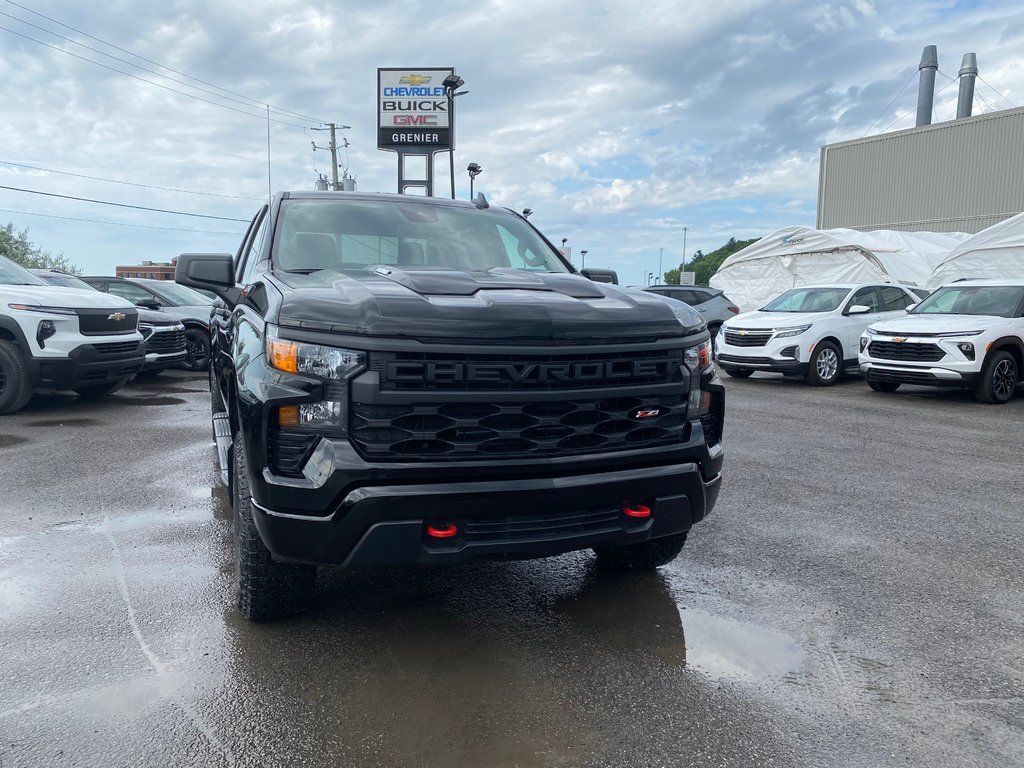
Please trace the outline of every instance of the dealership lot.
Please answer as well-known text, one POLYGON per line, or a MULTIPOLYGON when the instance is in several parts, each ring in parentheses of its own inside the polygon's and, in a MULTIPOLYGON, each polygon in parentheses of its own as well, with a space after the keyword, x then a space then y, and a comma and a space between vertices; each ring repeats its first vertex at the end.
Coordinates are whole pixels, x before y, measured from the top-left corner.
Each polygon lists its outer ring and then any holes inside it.
POLYGON ((892 395, 873 393, 858 379, 822 390, 768 376, 728 381, 726 476, 719 507, 695 530, 680 559, 657 573, 622 579, 595 570, 588 555, 438 570, 329 573, 321 579, 316 609, 295 619, 261 625, 244 621, 232 606, 231 514, 216 478, 205 377, 178 373, 130 385, 103 403, 80 403, 71 396, 36 397, 23 412, 0 419, 0 681, 0 766, 252 765, 413 766, 800 766, 1007 765, 1024 763, 1024 581, 1019 564, 1024 536, 1022 454, 1024 396, 1004 406, 981 406, 968 394, 907 387, 892 395))

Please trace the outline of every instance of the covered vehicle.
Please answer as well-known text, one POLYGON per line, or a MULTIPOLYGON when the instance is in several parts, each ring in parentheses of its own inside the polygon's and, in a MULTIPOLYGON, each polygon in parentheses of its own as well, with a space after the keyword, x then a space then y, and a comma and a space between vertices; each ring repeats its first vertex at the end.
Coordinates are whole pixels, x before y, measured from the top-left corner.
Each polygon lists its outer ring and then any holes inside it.
POLYGON ((960 243, 970 236, 964 233, 903 232, 887 230, 864 232, 848 229, 817 230, 799 225, 780 229, 730 256, 710 280, 710 286, 723 290, 744 312, 757 309, 784 292, 797 287, 835 283, 898 283, 909 287, 924 286, 935 267, 960 243))
POLYGON ((927 281, 927 287, 931 290, 958 280, 991 279, 1024 280, 1024 212, 974 234, 954 247, 935 268, 927 281))

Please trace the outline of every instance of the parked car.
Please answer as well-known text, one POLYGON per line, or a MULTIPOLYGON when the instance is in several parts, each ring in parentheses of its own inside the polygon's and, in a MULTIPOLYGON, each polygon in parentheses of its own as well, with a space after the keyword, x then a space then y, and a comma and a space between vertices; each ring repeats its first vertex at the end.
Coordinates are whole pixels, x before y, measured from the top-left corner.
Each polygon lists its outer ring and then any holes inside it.
POLYGON ((717 336, 723 323, 737 315, 740 310, 721 290, 698 286, 666 285, 654 285, 643 290, 669 297, 686 303, 698 311, 705 320, 713 340, 717 341, 717 336))
POLYGON ((144 343, 138 329, 138 312, 131 303, 117 296, 104 296, 94 291, 48 285, 31 273, 8 259, 0 256, 0 414, 15 412, 27 403, 34 390, 42 388, 69 389, 86 398, 102 397, 119 389, 144 364, 144 343))
POLYGON ((871 324, 860 338, 859 368, 874 391, 893 392, 903 384, 972 389, 980 402, 1002 404, 1013 398, 1024 371, 1024 281, 977 280, 956 282, 938 289, 901 318, 871 324))
POLYGON ((918 301, 917 296, 905 287, 888 284, 837 284, 795 288, 776 298, 760 310, 739 315, 723 324, 717 343, 716 359, 720 367, 731 377, 745 378, 757 371, 780 373, 788 377, 803 378, 810 384, 822 386, 834 384, 844 372, 857 372, 859 337, 866 327, 876 321, 905 315, 907 309, 918 301))
POLYGON ((215 315, 211 390, 218 459, 233 502, 238 606, 251 620, 269 619, 308 606, 319 565, 358 567, 448 564, 490 559, 524 559, 592 548, 603 563, 626 570, 653 569, 677 557, 690 530, 716 504, 723 460, 724 388, 713 370, 709 337, 702 318, 686 304, 574 275, 568 262, 521 215, 489 206, 481 196, 472 202, 410 196, 291 192, 276 195, 254 218, 235 259, 231 254, 184 254, 177 260, 176 281, 217 292, 231 311, 215 315))
POLYGON ((124 297, 138 306, 153 310, 164 312, 167 316, 183 323, 185 330, 186 355, 180 366, 192 371, 206 370, 209 365, 210 343, 210 316, 217 301, 181 285, 167 281, 136 278, 121 278, 105 276, 86 276, 81 279, 101 291, 124 297))
MULTIPOLYGON (((139 374, 156 375, 168 368, 180 365, 186 359, 185 332, 184 326, 180 321, 169 318, 162 312, 139 307, 137 311, 139 319, 138 328, 146 343, 146 355, 145 362, 139 374)), ((98 289, 76 276, 56 270, 34 269, 30 271, 46 284, 93 291, 98 289)))

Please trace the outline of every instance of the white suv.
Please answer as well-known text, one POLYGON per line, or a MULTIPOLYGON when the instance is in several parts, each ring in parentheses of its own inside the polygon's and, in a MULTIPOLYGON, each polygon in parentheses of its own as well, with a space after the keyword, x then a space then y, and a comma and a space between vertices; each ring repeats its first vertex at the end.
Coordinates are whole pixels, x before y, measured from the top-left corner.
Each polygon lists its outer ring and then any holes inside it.
POLYGON ((870 387, 876 391, 894 392, 902 383, 973 389, 978 400, 988 403, 1005 403, 1012 398, 1024 370, 1024 281, 975 280, 954 283, 938 289, 901 319, 871 325, 860 339, 859 366, 870 387))
POLYGON ((135 306, 125 299, 90 290, 50 286, 8 259, 0 257, 0 415, 17 411, 26 403, 36 388, 71 389, 83 397, 99 397, 115 391, 143 366, 146 346, 138 329, 138 314, 135 306))
POLYGON ((835 284, 795 288, 774 299, 761 310, 742 314, 724 323, 718 336, 716 362, 731 377, 745 378, 757 371, 773 372, 804 379, 809 383, 821 386, 834 384, 846 370, 856 371, 859 337, 868 325, 880 319, 901 316, 919 299, 909 289, 889 284, 835 284))

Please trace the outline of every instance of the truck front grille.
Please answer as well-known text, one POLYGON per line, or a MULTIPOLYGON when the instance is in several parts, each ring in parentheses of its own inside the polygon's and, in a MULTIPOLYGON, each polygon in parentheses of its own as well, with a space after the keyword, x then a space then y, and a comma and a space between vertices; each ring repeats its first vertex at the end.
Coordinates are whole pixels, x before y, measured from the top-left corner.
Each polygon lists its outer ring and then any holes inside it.
POLYGON ((353 402, 349 435, 356 448, 370 460, 387 460, 448 458, 489 460, 496 456, 511 457, 533 457, 605 452, 675 444, 686 439, 685 397, 678 395, 657 395, 644 398, 622 397, 601 400, 581 399, 528 402, 495 401, 490 403, 460 402, 381 405, 353 402), (659 410, 657 417, 642 417, 637 410, 659 410))
POLYGON ((526 515, 511 517, 486 517, 467 519, 460 522, 465 540, 469 542, 510 542, 524 539, 533 540, 544 538, 563 538, 567 536, 598 533, 606 530, 613 531, 621 528, 622 514, 618 506, 604 509, 581 511, 557 511, 544 514, 526 515))
POLYGON ((127 309, 75 309, 79 319, 79 329, 82 334, 88 336, 129 334, 135 332, 138 322, 138 311, 127 309))
POLYGON ((936 362, 945 357, 945 353, 937 344, 925 343, 916 343, 872 341, 869 346, 869 351, 871 356, 878 359, 923 362, 936 362))
POLYGON ((158 327, 154 327, 153 332, 147 339, 146 344, 147 351, 151 353, 164 354, 177 352, 181 352, 185 350, 185 335, 184 330, 163 331, 158 327))
POLYGON ((98 354, 104 356, 116 356, 129 354, 136 351, 139 345, 134 341, 128 342, 120 342, 95 344, 94 347, 98 354))

